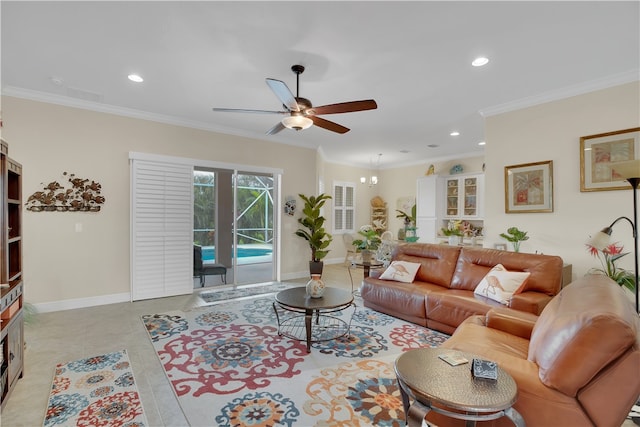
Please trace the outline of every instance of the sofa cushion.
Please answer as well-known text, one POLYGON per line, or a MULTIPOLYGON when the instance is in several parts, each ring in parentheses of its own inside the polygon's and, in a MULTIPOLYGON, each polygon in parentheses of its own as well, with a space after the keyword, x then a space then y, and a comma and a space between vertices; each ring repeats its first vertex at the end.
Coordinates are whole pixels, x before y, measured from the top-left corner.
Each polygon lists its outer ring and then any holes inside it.
POLYGON ((415 263, 404 261, 393 261, 389 266, 379 278, 385 280, 390 280, 402 282, 409 283, 413 282, 416 275, 421 265, 420 263, 415 263))
POLYGON ((523 289, 526 282, 530 275, 530 272, 509 272, 502 264, 498 264, 489 271, 474 290, 474 293, 491 299, 506 305, 510 304, 511 296, 518 293, 523 289))
MULTIPOLYGON (((364 280, 360 289, 362 297, 364 301, 364 305, 394 316, 407 320, 416 322, 413 319, 426 319, 425 306, 425 295, 428 291, 429 285, 421 286, 399 282, 382 280, 378 278, 369 277, 364 280)), ((418 323, 424 325, 424 320, 418 323)), ((437 285, 430 285, 436 288, 437 285)))
POLYGON ((578 279, 562 290, 543 310, 532 332, 528 359, 538 364, 540 380, 546 385, 574 397, 578 391, 610 363, 636 344, 637 336, 640 330, 640 321, 630 300, 625 294, 623 289, 608 277, 595 275, 578 279), (588 353, 590 357, 583 357, 588 353))
POLYGON ((392 256, 394 260, 406 261, 422 264, 414 280, 438 285, 443 287, 448 288, 455 270, 460 250, 458 246, 427 244, 411 243, 397 246, 392 256))
POLYGON ((562 278, 562 268, 563 262, 561 258, 557 256, 523 253, 517 253, 483 248, 463 247, 460 253, 450 287, 458 289, 474 290, 486 274, 497 264, 501 264, 509 271, 531 272, 530 277, 522 291, 537 291, 552 296, 556 295, 560 290, 562 278))
POLYGON ((425 300, 427 320, 427 326, 430 327, 430 322, 437 322, 439 325, 438 330, 447 333, 451 333, 468 317, 479 314, 484 315, 493 307, 503 307, 500 303, 481 296, 476 295, 471 291, 439 288, 428 293, 425 300))

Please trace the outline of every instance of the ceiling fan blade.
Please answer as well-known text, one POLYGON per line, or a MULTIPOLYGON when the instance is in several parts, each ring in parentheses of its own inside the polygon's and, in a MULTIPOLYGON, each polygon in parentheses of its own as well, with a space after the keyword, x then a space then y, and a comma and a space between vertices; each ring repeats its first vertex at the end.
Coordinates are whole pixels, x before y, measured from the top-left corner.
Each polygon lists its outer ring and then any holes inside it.
POLYGON ((283 122, 279 122, 266 132, 267 135, 273 135, 287 128, 281 123, 283 122))
POLYGON ((375 109, 377 108, 377 103, 372 99, 368 100, 364 100, 340 103, 321 106, 317 107, 313 107, 306 112, 312 114, 316 114, 320 115, 353 112, 375 109))
POLYGON ((312 115, 313 116, 308 116, 314 123, 315 125, 334 132, 338 133, 343 134, 349 131, 350 129, 331 121, 312 115))
POLYGON ((266 78, 266 82, 267 84, 275 94, 285 107, 292 111, 298 112, 299 108, 296 100, 294 96, 285 83, 279 80, 272 79, 270 78, 266 78))
POLYGON ((258 110, 248 109, 241 109, 221 108, 212 108, 213 111, 220 112, 226 112, 247 113, 270 114, 289 114, 289 112, 283 111, 258 110))

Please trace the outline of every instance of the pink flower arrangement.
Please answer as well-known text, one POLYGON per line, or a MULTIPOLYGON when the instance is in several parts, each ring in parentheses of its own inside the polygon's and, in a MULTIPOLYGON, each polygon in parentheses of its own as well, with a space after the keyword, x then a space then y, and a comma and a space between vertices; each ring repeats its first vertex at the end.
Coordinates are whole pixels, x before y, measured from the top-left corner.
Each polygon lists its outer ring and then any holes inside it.
POLYGON ((611 244, 600 250, 591 245, 587 244, 587 251, 593 256, 598 258, 603 268, 594 268, 590 270, 590 272, 603 274, 608 276, 621 286, 623 286, 633 291, 635 290, 636 279, 634 274, 626 270, 617 267, 615 263, 619 259, 628 254, 628 252, 623 252, 624 247, 617 242, 611 244))

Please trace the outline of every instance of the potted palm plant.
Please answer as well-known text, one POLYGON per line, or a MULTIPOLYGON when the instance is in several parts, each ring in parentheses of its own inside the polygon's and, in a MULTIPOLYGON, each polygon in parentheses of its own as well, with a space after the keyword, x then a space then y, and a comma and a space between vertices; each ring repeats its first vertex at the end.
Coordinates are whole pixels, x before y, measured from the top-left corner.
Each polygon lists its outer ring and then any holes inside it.
POLYGON ((327 249, 332 240, 332 236, 325 231, 324 224, 326 220, 320 213, 320 210, 331 196, 325 194, 321 194, 316 197, 298 194, 304 202, 304 206, 302 212, 303 216, 297 220, 304 228, 298 229, 294 234, 305 239, 308 243, 311 250, 311 259, 309 263, 310 274, 322 274, 323 264, 322 260, 329 252, 327 249))

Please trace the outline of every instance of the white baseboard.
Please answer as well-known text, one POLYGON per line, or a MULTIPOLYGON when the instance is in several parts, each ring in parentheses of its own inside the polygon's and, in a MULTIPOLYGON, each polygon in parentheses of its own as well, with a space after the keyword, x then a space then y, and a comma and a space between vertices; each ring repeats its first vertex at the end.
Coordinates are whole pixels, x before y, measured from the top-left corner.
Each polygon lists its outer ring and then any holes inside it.
POLYGON ((33 304, 38 313, 52 312, 59 311, 82 308, 118 303, 125 302, 129 302, 131 297, 130 293, 121 293, 119 294, 115 294, 84 298, 73 299, 44 303, 33 304))
MULTIPOLYGON (((131 301, 131 297, 130 293, 115 294, 92 297, 64 300, 45 303, 32 304, 38 312, 41 313, 83 308, 131 301)), ((304 271, 294 272, 281 275, 281 280, 291 280, 308 277, 310 272, 306 270, 304 271)), ((344 262, 344 258, 332 258, 323 260, 325 264, 340 264, 344 262)))

